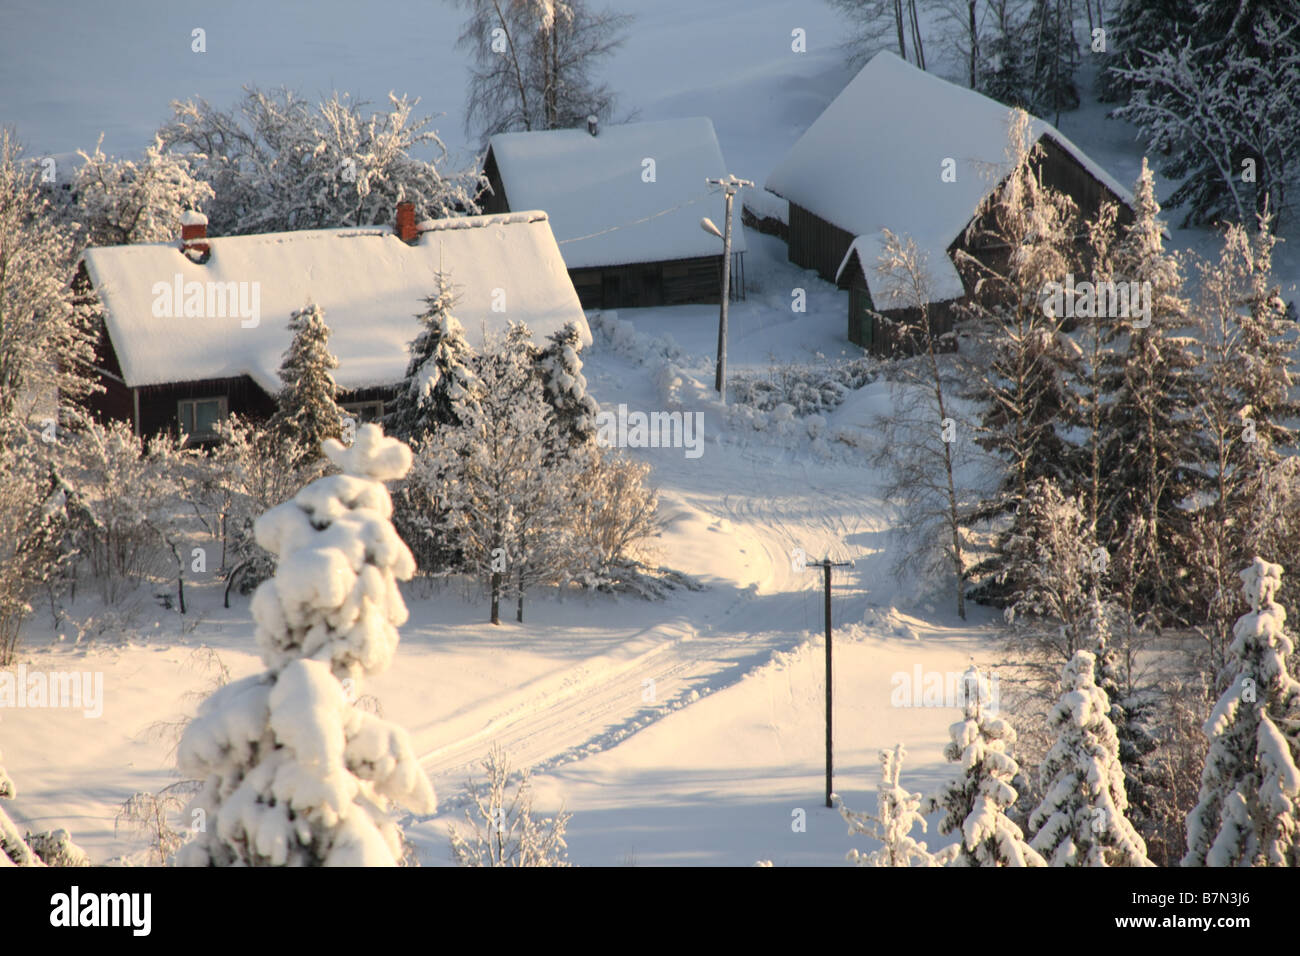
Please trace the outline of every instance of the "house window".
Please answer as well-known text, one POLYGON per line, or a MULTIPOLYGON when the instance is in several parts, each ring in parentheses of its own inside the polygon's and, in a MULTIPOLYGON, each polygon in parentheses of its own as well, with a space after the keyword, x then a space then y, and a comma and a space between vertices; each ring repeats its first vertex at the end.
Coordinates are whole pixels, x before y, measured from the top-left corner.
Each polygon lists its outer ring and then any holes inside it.
POLYGON ((216 437, 218 423, 227 417, 227 400, 225 396, 206 398, 181 400, 178 404, 178 417, 180 428, 191 439, 201 440, 216 437))
POLYGON ((380 400, 342 403, 341 407, 345 412, 359 423, 377 422, 384 417, 384 402, 380 400))

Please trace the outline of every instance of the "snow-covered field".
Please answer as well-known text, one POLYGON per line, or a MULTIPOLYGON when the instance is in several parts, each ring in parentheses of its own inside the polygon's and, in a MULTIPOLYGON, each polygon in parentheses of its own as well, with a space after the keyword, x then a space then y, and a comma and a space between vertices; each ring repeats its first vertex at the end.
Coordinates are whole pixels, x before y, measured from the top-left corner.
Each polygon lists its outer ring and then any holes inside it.
MULTIPOLYGON (((836 789, 855 810, 874 806, 879 750, 901 740, 909 750, 902 785, 929 793, 950 771, 941 754, 953 708, 893 706, 894 674, 961 672, 971 662, 997 664, 997 629, 991 613, 979 607, 962 623, 944 599, 892 576, 891 512, 865 450, 833 439, 839 429, 870 439, 872 417, 889 399, 882 383, 869 384, 810 430, 806 421, 740 415, 712 400, 716 308, 687 306, 589 315, 596 341, 584 356, 591 393, 606 407, 702 411, 706 445, 697 459, 678 449, 630 450, 651 464, 667 522, 659 559, 706 585, 657 603, 609 596, 541 596, 527 606, 526 623, 489 627, 483 595, 459 583, 404 588, 411 613, 393 668, 367 685, 387 717, 406 727, 440 795, 440 814, 406 826, 425 865, 448 865, 446 827, 461 818, 461 786, 492 743, 535 770, 539 811, 568 808, 570 859, 577 864, 840 865, 852 843, 838 814, 822 807, 824 686, 820 573, 791 568, 792 548, 854 564, 835 573, 836 789), (807 812, 806 833, 791 827, 799 809, 807 812)), ((167 113, 167 100, 198 95, 227 106, 245 84, 294 86, 310 96, 340 87, 377 101, 390 89, 422 96, 457 160, 470 156, 462 121, 465 58, 454 46, 462 14, 452 3, 392 2, 358 9, 355 4, 230 2, 202 7, 136 2, 66 6, 28 0, 9 0, 3 16, 24 29, 0 29, 0 123, 13 123, 35 154, 90 149, 102 129, 107 151, 138 151, 167 113), (208 54, 190 53, 190 29, 207 29, 208 54), (24 37, 58 35, 58 55, 24 37), (155 23, 147 42, 132 25, 147 14, 155 23)), ((195 585, 185 620, 142 595, 81 641, 51 632, 49 613, 35 613, 22 658, 29 669, 103 673, 103 716, 65 710, 7 710, 0 718, 0 750, 20 793, 11 811, 22 826, 67 828, 98 863, 140 850, 113 822, 123 799, 174 782, 175 721, 190 713, 213 682, 211 648, 235 679, 259 669, 246 598, 223 610, 219 582, 195 585)), ((637 14, 636 28, 607 73, 625 111, 645 119, 710 115, 731 170, 759 182, 848 79, 835 14, 825 3, 778 0, 621 0, 611 5, 637 14), (792 53, 789 34, 806 29, 809 53, 792 53)), ((787 263, 782 242, 750 233, 747 299, 731 308, 729 371, 761 375, 781 364, 854 358, 860 352, 845 339, 846 294, 787 263), (807 313, 791 312, 791 289, 807 289, 807 313)), ((1092 102, 1061 118, 1061 129, 1124 184, 1134 181, 1142 155, 1130 129, 1103 119, 1105 108, 1092 102)), ((1207 232, 1174 230, 1174 244, 1208 250, 1207 232)), ((1300 278, 1300 248, 1281 253, 1282 275, 1300 278)), ((105 613, 83 596, 78 613, 105 613)))

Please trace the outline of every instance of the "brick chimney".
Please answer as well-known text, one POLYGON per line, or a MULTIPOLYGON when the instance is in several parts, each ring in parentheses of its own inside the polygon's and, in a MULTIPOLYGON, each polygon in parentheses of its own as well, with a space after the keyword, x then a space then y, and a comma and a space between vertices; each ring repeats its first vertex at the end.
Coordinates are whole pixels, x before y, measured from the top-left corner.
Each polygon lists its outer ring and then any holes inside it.
POLYGON ((210 249, 209 244, 205 241, 208 221, 205 215, 193 210, 188 210, 181 214, 181 251, 190 258, 196 260, 208 256, 210 249))
POLYGON ((403 242, 412 243, 418 238, 418 231, 416 227, 414 203, 405 201, 397 203, 396 214, 396 234, 403 242))

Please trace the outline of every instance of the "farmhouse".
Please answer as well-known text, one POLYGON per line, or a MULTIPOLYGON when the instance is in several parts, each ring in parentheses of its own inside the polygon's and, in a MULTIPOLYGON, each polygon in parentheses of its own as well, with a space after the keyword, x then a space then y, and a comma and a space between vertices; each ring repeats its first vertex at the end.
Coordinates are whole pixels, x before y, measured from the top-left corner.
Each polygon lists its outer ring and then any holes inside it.
MULTIPOLYGON (((546 210, 565 262, 584 308, 624 308, 691 303, 717 303, 720 299, 722 240, 701 229, 700 218, 709 217, 722 227, 724 203, 721 191, 707 185, 705 179, 722 177, 727 171, 711 121, 705 117, 600 127, 593 120, 587 128, 498 134, 491 138, 483 169, 490 185, 480 202, 487 213, 525 208, 546 210)), ((740 203, 733 212, 733 288, 743 295, 744 231, 740 226, 740 203)))
MULTIPOLYGON (((813 123, 767 179, 767 189, 788 201, 788 259, 849 290, 848 339, 881 355, 903 347, 909 309, 875 309, 872 292, 885 229, 914 240, 931 274, 931 329, 938 334, 952 329, 953 305, 972 292, 951 258, 960 247, 982 261, 996 250, 966 249, 963 235, 983 201, 1009 174, 1006 152, 1011 111, 1002 104, 919 69, 890 52, 878 53, 813 123), (888 322, 873 317, 877 310, 888 322)), ((1130 214, 1132 195, 1057 130, 1042 120, 1031 119, 1029 134, 1044 150, 1040 165, 1042 182, 1071 196, 1084 217, 1093 215, 1104 200, 1120 203, 1122 218, 1130 214)))
POLYGON ((472 346, 480 346, 487 331, 503 331, 510 320, 523 320, 539 339, 575 322, 585 343, 591 335, 544 212, 534 211, 416 222, 411 204, 399 204, 397 225, 209 238, 204 217, 191 214, 183 224, 182 242, 89 248, 82 257, 80 279, 91 287, 103 312, 96 367, 105 392, 90 401, 96 416, 130 421, 141 436, 180 428, 196 440, 211 438, 217 421, 232 413, 255 418, 270 415, 280 384, 277 371, 291 339, 287 326, 291 313, 312 301, 321 307, 331 331, 330 348, 340 361, 334 377, 343 392, 339 402, 361 421, 377 418, 407 369, 408 343, 418 335, 423 298, 436 290, 436 273, 446 272, 458 297, 455 311, 472 346))

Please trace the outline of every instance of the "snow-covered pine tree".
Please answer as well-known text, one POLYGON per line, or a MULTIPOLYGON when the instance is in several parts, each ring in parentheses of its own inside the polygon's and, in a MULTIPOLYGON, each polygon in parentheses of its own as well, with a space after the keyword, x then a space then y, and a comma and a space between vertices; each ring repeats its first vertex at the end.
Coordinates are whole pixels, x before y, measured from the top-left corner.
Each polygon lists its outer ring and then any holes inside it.
POLYGON ((425 310, 416 317, 423 328, 408 347, 410 355, 405 376, 385 418, 385 426, 392 435, 406 441, 415 441, 439 426, 456 426, 460 424, 460 406, 472 400, 476 387, 473 369, 474 353, 465 338, 462 326, 452 313, 455 297, 449 276, 439 271, 436 278, 437 289, 425 298, 425 310))
POLYGON ((1073 6, 1064 6, 1057 0, 1031 0, 1030 9, 1021 32, 1026 50, 1024 55, 1031 102, 1029 107, 1035 114, 1059 122, 1060 111, 1076 109, 1081 102, 1074 78, 1079 58, 1078 44, 1074 34, 1073 6))
POLYGON ((1187 533, 1187 513, 1180 505, 1200 484, 1195 464, 1203 459, 1202 443, 1194 412, 1199 396, 1195 340, 1186 334, 1190 307, 1182 295, 1183 275, 1178 258, 1164 249, 1159 204, 1155 197, 1153 176, 1145 161, 1135 188, 1134 218, 1115 250, 1115 278, 1119 282, 1140 283, 1143 305, 1150 289, 1150 316, 1140 315, 1130 304, 1127 317, 1111 302, 1108 314, 1091 316, 1089 320, 1107 325, 1109 340, 1118 346, 1103 360, 1102 387, 1108 398, 1101 410, 1101 473, 1103 477, 1096 535, 1112 556, 1127 550, 1131 559, 1115 562, 1116 590, 1122 595, 1132 594, 1134 606, 1125 609, 1137 617, 1150 613, 1162 619, 1184 606, 1186 599, 1181 548, 1187 533))
POLYGON ((1103 66, 1098 77, 1102 101, 1126 103, 1132 94, 1133 83, 1121 70, 1130 71, 1145 64, 1151 51, 1180 45, 1195 17, 1195 0, 1121 0, 1104 25, 1106 45, 1102 60, 1103 66))
POLYGON ((991 0, 987 5, 988 22, 979 40, 976 88, 982 93, 1011 107, 1028 108, 1031 104, 1030 88, 1027 73, 1032 64, 1027 62, 1027 53, 1032 55, 1032 48, 1026 44, 1023 36, 1024 24, 1019 0, 991 0))
POLYGON ((845 858, 860 866, 887 867, 938 866, 934 855, 929 852, 926 844, 911 838, 911 831, 918 823, 923 833, 928 825, 920 810, 923 800, 921 793, 910 793, 899 784, 899 776, 906 751, 900 742, 891 750, 881 750, 880 755, 882 777, 878 789, 877 812, 872 814, 851 811, 835 794, 831 795, 848 827, 849 835, 862 834, 881 843, 880 849, 865 854, 852 848, 845 858))
POLYGON ((1048 721, 1057 736, 1040 769, 1044 798, 1030 817, 1030 827, 1036 831, 1030 845, 1054 866, 1151 866, 1143 840, 1125 816, 1127 801, 1116 733, 1108 717, 1110 706, 1106 693, 1094 683, 1095 659, 1089 651, 1078 650, 1062 671, 1062 694, 1048 721))
POLYGON ((345 414, 336 401, 339 390, 331 373, 339 363, 328 347, 330 333, 322 309, 313 302, 292 314, 288 327, 294 337, 285 353, 278 373, 283 386, 277 398, 277 409, 269 425, 286 441, 291 441, 314 454, 326 438, 342 438, 345 414))
MULTIPOLYGON (((86 853, 72 841, 68 831, 64 829, 22 834, 2 805, 0 805, 0 868, 16 866, 40 867, 45 866, 68 866, 77 867, 90 865, 86 853)), ((0 761, 0 799, 14 799, 17 794, 16 788, 0 761)))
POLYGON ((1289 673, 1287 659, 1295 648, 1285 629, 1286 611, 1274 601, 1282 575, 1282 567, 1258 557, 1241 573, 1243 591, 1251 609, 1237 621, 1230 653, 1228 685, 1203 727, 1210 744, 1203 771, 1200 800, 1187 819, 1188 849, 1183 866, 1300 866, 1300 686, 1289 673))
POLYGON ((963 719, 950 727, 951 742, 945 747, 945 757, 962 768, 960 776, 942 786, 928 807, 945 812, 939 828, 942 834, 958 833, 961 839, 942 858, 947 865, 988 867, 1046 866, 1045 860, 1025 842, 1022 830, 1005 813, 1016 802, 1018 794, 1011 782, 1020 768, 1008 751, 1017 738, 1014 729, 1004 720, 986 711, 987 681, 974 665, 963 676, 963 719))
POLYGON ((391 663, 407 611, 395 582, 410 579, 415 567, 411 555, 390 524, 391 500, 383 482, 403 477, 412 463, 409 449, 373 424, 364 424, 349 448, 330 438, 322 451, 343 473, 316 479, 290 500, 265 513, 255 525, 259 543, 278 558, 276 576, 260 585, 252 601, 258 643, 266 671, 225 685, 205 701, 183 735, 177 755, 181 772, 204 783, 191 808, 204 827, 176 856, 181 865, 396 865, 403 855, 400 832, 384 807, 389 799, 416 813, 433 813, 435 796, 402 728, 356 706, 362 677, 384 671, 391 663))
POLYGON ((582 343, 577 327, 572 323, 567 323, 564 328, 551 335, 538 357, 546 397, 554 411, 557 428, 566 436, 570 445, 586 444, 592 440, 596 431, 595 418, 599 411, 598 403, 587 393, 587 383, 582 371, 581 349, 582 343))

